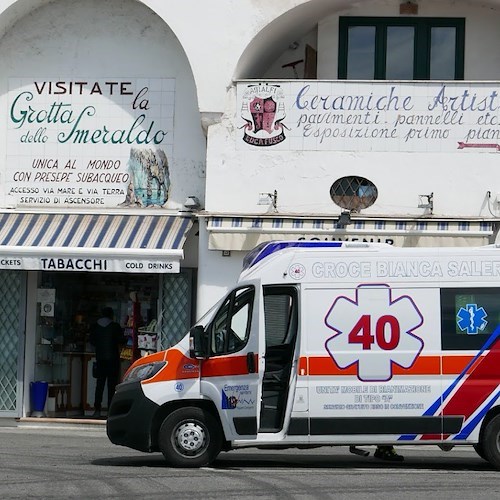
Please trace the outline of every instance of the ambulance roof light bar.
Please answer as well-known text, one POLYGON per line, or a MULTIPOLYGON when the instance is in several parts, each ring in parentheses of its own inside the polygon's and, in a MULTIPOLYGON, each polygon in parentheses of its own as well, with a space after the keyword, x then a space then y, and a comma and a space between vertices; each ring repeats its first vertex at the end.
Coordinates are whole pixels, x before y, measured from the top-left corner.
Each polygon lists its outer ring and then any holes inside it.
POLYGON ((252 267, 269 256, 288 248, 329 248, 329 249, 342 247, 347 248, 368 248, 376 246, 372 244, 363 242, 349 242, 327 241, 271 241, 262 243, 257 246, 246 255, 243 261, 243 271, 244 271, 252 267))
POLYGON ((289 248, 312 248, 316 249, 321 248, 369 248, 378 249, 382 248, 395 250, 395 247, 386 243, 369 243, 358 241, 304 241, 267 241, 258 245, 252 250, 250 250, 243 260, 243 267, 242 271, 246 271, 271 255, 289 248))

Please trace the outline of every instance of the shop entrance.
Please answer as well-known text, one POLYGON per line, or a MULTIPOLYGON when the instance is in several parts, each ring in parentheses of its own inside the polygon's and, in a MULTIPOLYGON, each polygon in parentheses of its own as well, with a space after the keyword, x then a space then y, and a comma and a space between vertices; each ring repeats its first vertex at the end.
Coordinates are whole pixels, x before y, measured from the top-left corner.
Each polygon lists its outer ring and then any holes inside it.
MULTIPOLYGON (((121 373, 123 374, 133 360, 148 352, 156 351, 155 338, 156 326, 159 315, 159 275, 151 274, 144 275, 136 274, 51 272, 40 272, 37 293, 37 313, 35 371, 35 380, 48 382, 48 392, 45 414, 50 417, 79 417, 93 415, 95 383, 92 370, 95 359, 94 350, 89 341, 90 326, 99 319, 103 307, 112 307, 116 320, 123 329, 125 343, 121 350, 121 373), (140 334, 142 343, 138 343, 140 334)), ((104 414, 107 407, 107 391, 105 388, 103 403, 104 414)))

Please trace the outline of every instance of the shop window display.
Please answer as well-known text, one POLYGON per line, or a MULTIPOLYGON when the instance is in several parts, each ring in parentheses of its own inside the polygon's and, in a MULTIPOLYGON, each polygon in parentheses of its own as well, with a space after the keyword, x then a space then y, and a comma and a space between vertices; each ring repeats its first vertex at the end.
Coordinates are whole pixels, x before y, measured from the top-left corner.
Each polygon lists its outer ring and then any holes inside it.
MULTIPOLYGON (((38 286, 35 373, 35 379, 47 381, 49 385, 46 413, 50 416, 76 416, 91 415, 93 411, 95 380, 92 375, 92 365, 95 360, 94 351, 89 341, 89 328, 99 318, 102 307, 112 307, 115 319, 123 328, 126 341, 121 354, 121 370, 123 374, 132 361, 145 353, 139 346, 139 331, 157 323, 158 315, 159 276, 155 275, 129 275, 109 273, 81 273, 41 272, 38 286)), ((148 352, 152 352, 154 348, 150 343, 148 352)), ((102 405, 106 408, 106 397, 102 405)))

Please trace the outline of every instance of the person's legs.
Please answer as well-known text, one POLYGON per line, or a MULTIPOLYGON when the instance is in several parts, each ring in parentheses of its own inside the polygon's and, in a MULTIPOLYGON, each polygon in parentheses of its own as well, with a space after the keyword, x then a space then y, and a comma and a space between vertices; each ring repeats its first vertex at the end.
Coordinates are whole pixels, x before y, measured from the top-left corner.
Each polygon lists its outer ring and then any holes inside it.
POLYGON ((108 388, 108 397, 107 406, 109 411, 110 406, 112 398, 115 392, 116 386, 119 382, 120 376, 120 364, 119 360, 116 362, 111 362, 109 366, 108 379, 107 378, 108 388))
POLYGON ((100 416, 100 410, 101 412, 103 394, 106 381, 106 376, 101 374, 100 373, 96 380, 95 394, 94 403, 95 413, 94 411, 94 416, 100 416))

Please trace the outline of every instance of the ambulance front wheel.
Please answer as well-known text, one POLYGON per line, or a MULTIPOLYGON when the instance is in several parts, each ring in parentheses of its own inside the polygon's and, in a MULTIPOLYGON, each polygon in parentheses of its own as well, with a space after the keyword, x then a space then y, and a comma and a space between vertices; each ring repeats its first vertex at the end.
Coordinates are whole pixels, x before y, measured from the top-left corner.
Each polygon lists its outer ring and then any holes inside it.
POLYGON ((220 452, 222 444, 222 433, 218 421, 209 413, 197 407, 189 407, 173 411, 163 422, 160 428, 158 438, 159 447, 169 465, 175 467, 200 467, 210 464, 220 452))
POLYGON ((488 423, 484 431, 482 444, 485 457, 496 469, 500 470, 500 415, 497 415, 488 423))

